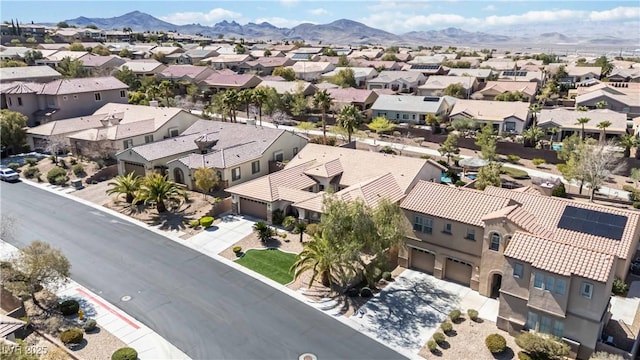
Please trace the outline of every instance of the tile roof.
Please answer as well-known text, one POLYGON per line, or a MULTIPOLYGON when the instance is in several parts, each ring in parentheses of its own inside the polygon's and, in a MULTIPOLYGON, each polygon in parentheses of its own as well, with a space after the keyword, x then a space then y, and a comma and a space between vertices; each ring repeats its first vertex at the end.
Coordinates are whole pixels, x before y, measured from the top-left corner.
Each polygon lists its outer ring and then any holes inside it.
POLYGON ((535 268, 557 274, 568 276, 574 275, 600 282, 607 282, 613 267, 615 256, 613 255, 574 246, 525 233, 516 231, 510 241, 503 256, 529 263, 535 268))
POLYGON ((299 80, 297 81, 276 81, 264 80, 256 87, 267 87, 274 88, 278 94, 292 93, 292 94, 297 92, 300 87, 304 93, 310 87, 314 85, 308 82, 299 80))
POLYGON ((527 119, 529 111, 529 104, 525 102, 505 102, 493 101, 471 100, 461 99, 456 102, 451 111, 449 116, 452 117, 456 115, 460 115, 485 121, 502 121, 507 118, 513 116, 524 121, 527 119))
POLYGON ((339 158, 336 158, 327 162, 319 164, 309 168, 304 171, 305 174, 311 176, 316 176, 326 178, 331 178, 344 172, 339 158))
POLYGON ((47 60, 56 61, 60 61, 64 59, 66 57, 68 57, 73 60, 84 56, 88 54, 88 52, 84 51, 70 51, 60 50, 46 57, 47 60))
POLYGON ((475 81, 474 77, 467 76, 461 77, 456 77, 444 75, 431 75, 424 84, 418 87, 420 89, 428 89, 439 90, 444 89, 448 86, 454 84, 461 84, 465 90, 471 89, 475 81))
POLYGON ((122 65, 126 61, 115 55, 105 56, 101 56, 92 54, 88 54, 79 58, 79 59, 85 67, 99 67, 104 65, 112 61, 114 67, 122 65))
POLYGON ((588 74, 591 73, 597 76, 600 76, 602 69, 601 67, 597 67, 575 66, 566 66, 565 70, 569 76, 583 76, 588 74))
POLYGON ((361 89, 347 88, 335 88, 333 89, 327 89, 328 94, 329 93, 336 103, 365 103, 373 94, 372 98, 374 102, 378 95, 372 90, 361 89))
POLYGON ((491 75, 493 71, 490 69, 463 69, 453 68, 448 71, 447 75, 450 76, 469 76, 483 78, 489 77, 491 75))
POLYGON ((28 80, 40 78, 45 77, 45 78, 52 77, 61 77, 61 74, 49 66, 44 65, 40 66, 14 67, 8 67, 0 68, 0 81, 4 82, 8 82, 22 80, 28 80))
POLYGON ((627 128, 627 118, 626 114, 606 109, 598 109, 585 112, 562 108, 541 110, 537 116, 539 126, 555 126, 569 130, 580 130, 582 126, 577 124, 577 119, 584 117, 591 119, 584 126, 585 130, 596 131, 598 132, 602 131, 596 125, 602 121, 610 121, 611 125, 607 130, 607 132, 611 131, 625 133, 627 128))
POLYGON ((500 93, 508 92, 514 92, 518 91, 530 97, 536 94, 537 90, 537 83, 533 82, 502 81, 488 81, 483 89, 478 92, 484 93, 490 90, 500 93))
POLYGON ((322 77, 329 77, 337 75, 340 71, 350 69, 352 70, 356 79, 371 76, 377 75, 376 69, 369 67, 337 67, 329 72, 325 73, 322 77))
POLYGON ((603 89, 590 92, 576 96, 575 101, 578 106, 583 103, 602 97, 611 99, 623 104, 630 106, 640 106, 640 96, 637 94, 625 94, 621 95, 615 94, 603 88, 603 89))
POLYGON ((260 79, 256 76, 251 74, 226 74, 214 73, 201 82, 210 86, 230 86, 235 87, 254 86, 260 83, 260 79))
POLYGON ((135 73, 145 73, 155 71, 160 71, 166 67, 164 64, 155 60, 149 61, 148 59, 143 61, 129 61, 121 65, 119 69, 127 68, 135 73))
POLYGON ((253 68, 258 66, 267 67, 271 67, 288 66, 293 64, 293 62, 290 58, 286 57, 262 57, 252 61, 247 61, 244 63, 253 68))
POLYGON ((312 160, 308 162, 298 164, 294 166, 288 166, 284 169, 276 172, 226 189, 227 192, 250 198, 271 202, 284 199, 281 196, 291 196, 290 189, 301 190, 306 189, 316 184, 316 181, 304 174, 304 170, 315 161, 312 160), (280 195, 280 189, 287 189, 280 195))
POLYGON ((302 62, 297 62, 290 67, 297 73, 304 73, 323 72, 327 72, 332 71, 335 67, 335 65, 329 62, 309 62, 306 61, 302 62))
POLYGON ((384 95, 379 95, 379 96, 371 107, 372 110, 385 111, 394 111, 407 113, 408 112, 422 113, 424 114, 429 113, 438 114, 444 99, 443 97, 430 97, 422 96, 400 95, 384 95))
POLYGON ((128 86, 116 78, 111 76, 107 77, 76 78, 55 80, 45 84, 39 94, 52 95, 61 95, 100 91, 115 90, 124 90, 128 89, 128 86))
POLYGON ((158 74, 161 76, 167 78, 181 78, 187 76, 193 79, 199 76, 204 73, 214 72, 211 68, 205 66, 183 65, 169 65, 158 74))
POLYGON ((417 82, 424 80, 425 76, 422 73, 413 71, 381 71, 377 77, 368 81, 370 83, 390 83, 395 81, 400 80, 410 83, 417 82))
POLYGON ((401 204, 401 208, 411 211, 430 215, 445 219, 449 219, 460 222, 480 227, 484 227, 483 218, 485 214, 500 210, 504 208, 510 204, 510 200, 507 198, 490 195, 484 192, 455 187, 426 181, 420 181, 414 187, 401 204))

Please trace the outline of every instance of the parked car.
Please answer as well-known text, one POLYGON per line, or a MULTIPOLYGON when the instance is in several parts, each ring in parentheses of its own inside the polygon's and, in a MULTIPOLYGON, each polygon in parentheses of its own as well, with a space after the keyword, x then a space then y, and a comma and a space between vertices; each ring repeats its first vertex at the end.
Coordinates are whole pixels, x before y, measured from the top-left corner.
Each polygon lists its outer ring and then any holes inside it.
POLYGON ((9 168, 1 168, 0 171, 0 180, 5 181, 9 181, 14 182, 19 180, 19 174, 13 170, 9 168))

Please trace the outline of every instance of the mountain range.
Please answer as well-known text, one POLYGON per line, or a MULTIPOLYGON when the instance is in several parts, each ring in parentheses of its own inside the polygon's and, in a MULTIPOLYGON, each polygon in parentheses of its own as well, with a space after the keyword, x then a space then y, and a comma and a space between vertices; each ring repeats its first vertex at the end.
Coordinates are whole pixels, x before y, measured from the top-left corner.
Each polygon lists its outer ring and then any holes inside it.
POLYGON ((198 34, 216 38, 220 33, 227 38, 232 37, 266 41, 303 40, 310 42, 321 42, 325 44, 344 45, 378 44, 391 45, 413 45, 426 44, 466 46, 478 45, 531 44, 547 45, 560 44, 609 45, 635 44, 635 40, 622 37, 600 34, 590 36, 582 34, 570 36, 557 32, 534 33, 528 32, 509 32, 522 35, 500 35, 481 32, 471 32, 456 28, 449 28, 441 30, 414 31, 399 35, 373 28, 352 20, 342 19, 326 24, 303 23, 292 28, 280 28, 266 22, 242 25, 234 21, 223 21, 211 26, 197 24, 175 25, 139 11, 134 11, 120 16, 109 18, 93 18, 81 17, 65 20, 68 24, 83 27, 89 25, 95 25, 102 29, 115 29, 130 28, 134 31, 170 31, 182 34, 198 34))

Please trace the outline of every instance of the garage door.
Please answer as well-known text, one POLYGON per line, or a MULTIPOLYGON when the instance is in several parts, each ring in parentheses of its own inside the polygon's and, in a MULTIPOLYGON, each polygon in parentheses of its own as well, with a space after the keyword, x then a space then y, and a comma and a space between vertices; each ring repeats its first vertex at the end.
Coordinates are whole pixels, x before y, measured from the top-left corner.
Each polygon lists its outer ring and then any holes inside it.
POLYGON ((433 274, 434 270, 435 262, 435 254, 422 250, 412 248, 411 257, 411 268, 431 274, 433 274))
POLYGON ((141 176, 145 176, 145 168, 143 164, 136 163, 125 161, 123 161, 124 166, 125 174, 130 174, 128 173, 134 172, 135 175, 141 176))
POLYGON ((250 199, 244 198, 240 198, 240 213, 246 215, 260 219, 266 220, 267 216, 267 205, 265 202, 261 202, 250 199))
POLYGON ((472 272, 472 267, 470 264, 453 259, 447 258, 445 270, 445 278, 452 281, 469 286, 471 278, 472 272))

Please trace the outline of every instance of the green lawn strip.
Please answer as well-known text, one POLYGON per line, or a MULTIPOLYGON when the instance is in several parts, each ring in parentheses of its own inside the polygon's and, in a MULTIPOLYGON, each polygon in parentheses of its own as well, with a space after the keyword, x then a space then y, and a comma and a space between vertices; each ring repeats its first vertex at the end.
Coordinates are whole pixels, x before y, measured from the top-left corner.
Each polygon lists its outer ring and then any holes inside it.
POLYGON ((284 284, 290 283, 293 279, 293 275, 289 271, 290 267, 295 261, 296 254, 287 253, 277 250, 260 250, 252 249, 247 251, 243 257, 239 258, 236 262, 279 283, 284 284))

